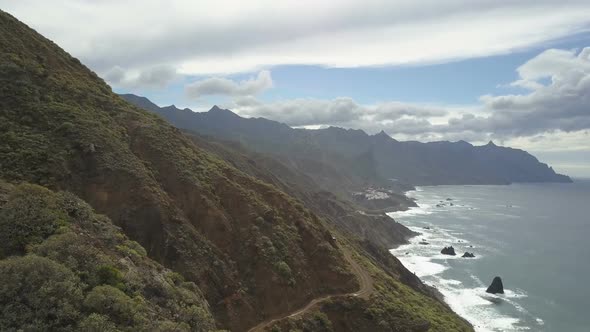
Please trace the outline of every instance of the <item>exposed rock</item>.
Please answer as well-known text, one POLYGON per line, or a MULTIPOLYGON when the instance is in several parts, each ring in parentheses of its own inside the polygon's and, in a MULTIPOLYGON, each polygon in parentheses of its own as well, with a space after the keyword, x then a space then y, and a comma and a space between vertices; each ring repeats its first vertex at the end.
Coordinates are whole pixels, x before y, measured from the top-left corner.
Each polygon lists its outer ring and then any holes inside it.
POLYGON ((456 254, 454 248, 451 246, 450 246, 442 249, 441 252, 442 254, 455 256, 456 254))
POLYGON ((469 252, 465 252, 462 257, 465 258, 474 258, 475 256, 474 254, 469 252))
POLYGON ((452 201, 452 199, 450 198, 445 199, 448 201, 452 201))
POLYGON ((83 147, 83 149, 85 153, 92 154, 96 152, 96 148, 95 144, 91 143, 83 147))
POLYGON ((501 293, 499 294, 504 294, 504 292, 502 280, 499 276, 496 276, 493 280, 490 286, 488 287, 486 291, 487 293, 496 294, 501 293))
POLYGON ((428 226, 424 226, 423 229, 429 230, 432 229, 428 226))
POLYGON ((422 245, 429 245, 429 242, 425 241, 420 241, 419 244, 422 245))

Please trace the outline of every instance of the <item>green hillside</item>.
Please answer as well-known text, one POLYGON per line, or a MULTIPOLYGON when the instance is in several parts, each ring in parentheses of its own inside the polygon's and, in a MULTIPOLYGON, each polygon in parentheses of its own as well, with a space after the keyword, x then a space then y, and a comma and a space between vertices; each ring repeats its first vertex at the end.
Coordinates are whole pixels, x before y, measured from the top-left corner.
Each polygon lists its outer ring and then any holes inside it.
MULTIPOLYGON (((195 330, 227 329, 241 332, 271 317, 282 317, 317 298, 334 294, 351 294, 359 288, 358 273, 353 270, 345 246, 370 273, 379 291, 360 301, 354 297, 344 296, 340 300, 360 317, 357 330, 371 331, 377 318, 383 331, 404 329, 426 319, 435 331, 471 329, 445 306, 391 256, 366 253, 315 214, 309 211, 301 202, 269 184, 244 173, 197 146, 193 141, 161 118, 129 104, 115 94, 103 80, 62 49, 4 12, 0 12, 0 178, 4 180, 1 199, 2 257, 0 264, 2 316, 0 320, 1 330, 195 330)), ((346 324, 343 318, 321 312, 328 310, 322 306, 312 309, 335 324, 346 324)))

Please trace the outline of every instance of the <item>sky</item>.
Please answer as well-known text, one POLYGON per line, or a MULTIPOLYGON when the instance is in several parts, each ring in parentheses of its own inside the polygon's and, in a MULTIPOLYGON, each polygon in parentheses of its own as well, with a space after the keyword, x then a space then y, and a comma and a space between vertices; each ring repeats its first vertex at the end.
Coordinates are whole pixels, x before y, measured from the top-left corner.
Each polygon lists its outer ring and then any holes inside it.
POLYGON ((173 104, 204 112, 216 104, 247 117, 263 117, 283 122, 295 127, 318 128, 330 125, 361 129, 371 133, 384 131, 398 140, 465 140, 475 144, 495 143, 527 150, 559 171, 575 177, 590 177, 590 14, 590 1, 518 0, 507 1, 437 0, 408 1, 392 0, 253 1, 57 0, 0 0, 0 7, 57 43, 100 75, 119 93, 133 93, 147 97, 161 106, 173 104))

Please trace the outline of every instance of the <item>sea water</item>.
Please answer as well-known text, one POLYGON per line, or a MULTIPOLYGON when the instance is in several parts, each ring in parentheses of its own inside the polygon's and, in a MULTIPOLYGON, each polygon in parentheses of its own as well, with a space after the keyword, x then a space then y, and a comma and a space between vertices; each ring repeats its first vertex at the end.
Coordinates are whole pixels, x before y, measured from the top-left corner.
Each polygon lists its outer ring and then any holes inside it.
POLYGON ((409 244, 391 250, 409 270, 415 273, 427 284, 437 288, 454 311, 472 323, 477 331, 590 331, 590 181, 579 180, 571 184, 516 184, 504 186, 449 186, 421 187, 408 193, 420 206, 407 211, 390 214, 395 220, 421 234, 411 239, 409 244), (505 295, 492 295, 484 292, 496 275, 503 279, 505 295), (443 247, 453 245, 457 256, 442 255, 440 251, 443 247), (474 253, 476 258, 460 258, 466 251, 474 253))

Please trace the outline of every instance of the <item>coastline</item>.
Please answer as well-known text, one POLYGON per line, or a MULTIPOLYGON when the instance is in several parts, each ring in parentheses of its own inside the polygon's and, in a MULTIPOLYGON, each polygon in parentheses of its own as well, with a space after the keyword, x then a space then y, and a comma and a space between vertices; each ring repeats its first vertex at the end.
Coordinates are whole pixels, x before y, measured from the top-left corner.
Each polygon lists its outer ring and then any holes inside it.
POLYGON ((387 214, 394 220, 411 230, 420 234, 408 238, 408 243, 395 246, 390 249, 390 253, 397 257, 406 269, 414 273, 426 285, 434 289, 442 301, 458 315, 468 322, 479 332, 497 331, 544 330, 544 320, 528 311, 528 293, 514 284, 505 289, 505 295, 494 295, 484 292, 496 272, 504 276, 501 265, 489 265, 488 261, 497 263, 497 258, 503 254, 494 237, 489 237, 490 228, 472 228, 490 222, 489 216, 494 215, 501 220, 508 222, 517 218, 519 206, 509 206, 500 193, 505 192, 506 185, 491 186, 485 185, 418 186, 415 191, 411 191, 406 194, 416 200, 418 206, 407 210, 387 214), (448 256, 440 253, 441 248, 453 245, 458 255, 448 256), (475 252, 476 258, 462 258, 461 254, 467 250, 475 252), (483 217, 483 223, 474 223, 483 217), (500 210, 489 210, 492 206, 500 210))

